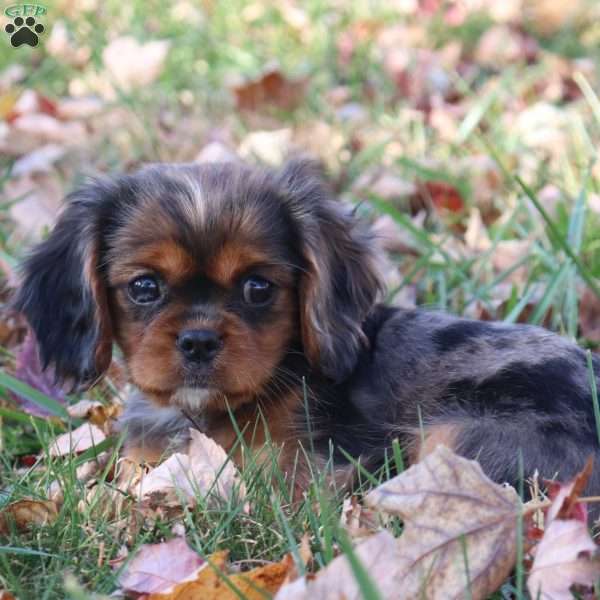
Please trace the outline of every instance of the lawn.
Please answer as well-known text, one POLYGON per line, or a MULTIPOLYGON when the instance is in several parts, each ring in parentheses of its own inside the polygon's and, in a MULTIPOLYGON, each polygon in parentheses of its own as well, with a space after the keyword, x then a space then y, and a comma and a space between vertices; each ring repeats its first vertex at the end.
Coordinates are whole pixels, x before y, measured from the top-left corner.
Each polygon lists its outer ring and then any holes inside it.
MULTIPOLYGON (((23 351, 24 323, 8 306, 18 278, 16 266, 29 245, 46 235, 65 195, 89 175, 130 171, 147 162, 208 160, 236 153, 248 161, 278 166, 290 152, 303 151, 321 158, 341 199, 357 206, 358 215, 374 224, 389 259, 386 273, 390 303, 444 310, 475 318, 544 325, 594 351, 600 350, 600 165, 596 159, 600 130, 600 10, 594 1, 572 0, 567 8, 550 0, 444 2, 436 0, 267 2, 56 0, 38 20, 45 28, 36 47, 13 47, 3 27, 14 20, 3 14, 0 50, 0 508, 22 498, 47 499, 52 481, 60 481, 64 498, 52 523, 22 531, 12 525, 0 541, 0 586, 20 600, 107 598, 119 585, 113 562, 126 548, 132 553, 143 544, 172 538, 174 523, 183 520, 189 544, 203 556, 226 549, 233 564, 245 569, 280 560, 289 551, 302 566, 297 547, 305 537, 314 556, 312 570, 325 565, 350 544, 340 523, 341 499, 323 489, 319 474, 303 503, 292 506, 286 484, 275 466, 262 470, 251 466, 242 473, 246 496, 216 503, 200 497, 194 507, 174 515, 165 510, 140 520, 134 503, 120 502, 111 477, 122 440, 116 435, 104 444, 106 461, 89 483, 75 473, 90 453, 68 459, 49 455, 54 437, 82 423, 64 410, 81 398, 63 395, 40 375, 31 354, 23 351), (27 401, 15 402, 15 374, 42 392, 20 389, 27 401)), ((82 396, 111 408, 126 398, 128 390, 118 363, 103 383, 82 396)), ((522 563, 495 596, 525 598, 522 563)), ((386 470, 363 479, 366 490, 386 478, 386 470)), ((375 598, 368 581, 361 581, 363 596, 375 598)))

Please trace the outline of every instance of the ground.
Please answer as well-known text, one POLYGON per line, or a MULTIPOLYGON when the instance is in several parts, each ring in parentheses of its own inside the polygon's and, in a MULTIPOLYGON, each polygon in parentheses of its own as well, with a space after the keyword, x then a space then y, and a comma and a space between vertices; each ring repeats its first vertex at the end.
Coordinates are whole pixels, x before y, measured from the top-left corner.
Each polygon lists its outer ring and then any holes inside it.
MULTIPOLYGON (((29 244, 44 235, 65 195, 87 175, 131 170, 145 162, 208 160, 234 152, 248 160, 277 165, 289 151, 303 150, 322 159, 342 200, 358 205, 359 216, 372 222, 387 249, 389 301, 404 306, 421 305, 478 318, 543 324, 595 351, 600 345, 600 165, 596 160, 600 126, 599 74, 600 16, 596 3, 574 0, 567 6, 550 0, 470 1, 407 0, 364 2, 227 2, 57 1, 35 20, 44 26, 37 45, 12 46, 4 26, 15 21, 2 15, 0 48, 0 275, 2 284, 0 414, 0 507, 23 497, 46 499, 50 481, 63 481, 64 502, 53 524, 0 537, 0 585, 20 599, 86 598, 115 591, 118 575, 110 563, 123 548, 171 537, 172 521, 167 514, 133 532, 111 511, 96 485, 91 491, 75 476, 76 460, 48 457, 50 442, 73 423, 70 418, 29 417, 46 401, 76 402, 40 379, 27 353, 14 363, 24 335, 23 322, 10 313, 8 304, 17 279, 15 266, 29 244), (6 374, 24 375, 27 382, 42 388, 43 393, 18 406, 8 389, 15 384, 6 374)), ((228 548, 231 560, 245 568, 281 558, 307 534, 318 566, 330 562, 337 551, 340 504, 314 486, 305 502, 290 510, 285 489, 272 490, 269 476, 252 470, 243 475, 253 510, 245 515, 240 502, 208 507, 201 503, 184 516, 189 543, 202 554, 228 548)), ((128 392, 116 370, 101 387, 86 395, 109 406, 128 392)), ((525 597, 520 577, 506 582, 500 594, 525 597)))

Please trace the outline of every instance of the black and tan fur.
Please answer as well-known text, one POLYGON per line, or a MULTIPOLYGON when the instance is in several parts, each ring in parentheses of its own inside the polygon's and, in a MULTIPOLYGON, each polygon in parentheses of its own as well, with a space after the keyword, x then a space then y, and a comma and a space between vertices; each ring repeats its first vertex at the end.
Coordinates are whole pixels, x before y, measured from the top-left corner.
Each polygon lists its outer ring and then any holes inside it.
MULTIPOLYGON (((128 431, 128 452, 136 459, 157 460, 164 452, 183 445, 191 421, 228 448, 236 438, 228 411, 251 430, 259 412, 266 419, 272 440, 284 448, 282 468, 289 469, 299 440, 315 450, 314 460, 328 456, 332 443, 339 466, 347 463, 346 453, 377 469, 395 437, 412 463, 442 442, 465 456, 478 459, 487 473, 496 480, 517 483, 521 454, 524 476, 571 478, 599 450, 585 352, 565 339, 538 327, 473 322, 434 312, 401 310, 377 304, 383 291, 373 241, 364 227, 332 197, 316 166, 306 161, 293 161, 277 172, 238 165, 152 165, 132 175, 94 182, 71 195, 54 231, 27 259, 17 305, 25 313, 37 337, 44 364, 51 364, 60 378, 88 387, 107 370, 113 340, 121 347, 136 392, 129 398, 123 422, 128 431), (222 342, 216 357, 205 365, 189 365, 175 344, 181 331, 191 329, 213 330, 222 342), (128 295, 128 282, 148 272, 160 281, 161 299, 148 307, 134 304, 128 295), (253 273, 273 283, 274 297, 265 307, 249 306, 241 299, 241 284, 253 273)), ((589 485, 591 493, 600 494, 599 466, 589 485)), ((266 432, 253 437, 256 448, 264 443, 266 432)), ((594 358, 595 373, 600 374, 600 360, 594 358)))

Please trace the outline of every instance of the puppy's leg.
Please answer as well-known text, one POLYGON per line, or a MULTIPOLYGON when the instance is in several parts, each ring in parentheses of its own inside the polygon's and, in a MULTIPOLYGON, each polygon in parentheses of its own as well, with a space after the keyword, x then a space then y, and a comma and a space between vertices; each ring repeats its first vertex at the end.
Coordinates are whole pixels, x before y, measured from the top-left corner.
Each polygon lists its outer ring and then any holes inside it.
POLYGON ((411 463, 421 461, 435 450, 439 445, 443 445, 452 450, 457 451, 457 444, 461 437, 462 428, 459 423, 448 422, 428 425, 423 427, 423 431, 413 434, 416 436, 413 440, 412 448, 409 449, 409 458, 411 463))
POLYGON ((189 431, 190 423, 180 409, 169 407, 158 407, 138 392, 134 392, 127 400, 124 412, 119 420, 118 428, 126 433, 123 456, 119 470, 118 481, 126 486, 136 475, 141 465, 148 464, 156 464, 169 453, 179 451, 185 451, 189 440, 189 431))

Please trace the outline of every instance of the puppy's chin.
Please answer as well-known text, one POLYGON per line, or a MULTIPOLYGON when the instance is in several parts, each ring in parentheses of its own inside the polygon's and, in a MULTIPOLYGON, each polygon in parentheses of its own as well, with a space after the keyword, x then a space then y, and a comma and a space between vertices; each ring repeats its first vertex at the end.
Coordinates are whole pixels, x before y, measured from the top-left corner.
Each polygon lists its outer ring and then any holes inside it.
POLYGON ((203 411, 210 405, 212 400, 218 395, 218 392, 209 388, 197 387, 181 387, 171 396, 170 403, 172 406, 176 406, 180 408, 194 413, 198 413, 203 411))

